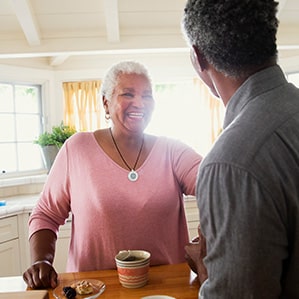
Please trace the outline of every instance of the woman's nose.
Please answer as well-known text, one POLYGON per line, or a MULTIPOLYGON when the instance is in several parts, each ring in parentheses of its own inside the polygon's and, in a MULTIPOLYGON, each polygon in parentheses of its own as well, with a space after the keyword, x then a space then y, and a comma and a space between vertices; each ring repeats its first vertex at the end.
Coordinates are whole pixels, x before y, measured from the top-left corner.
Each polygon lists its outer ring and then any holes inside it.
POLYGON ((143 107, 145 106, 144 101, 142 96, 136 96, 134 99, 134 106, 139 107, 143 107))

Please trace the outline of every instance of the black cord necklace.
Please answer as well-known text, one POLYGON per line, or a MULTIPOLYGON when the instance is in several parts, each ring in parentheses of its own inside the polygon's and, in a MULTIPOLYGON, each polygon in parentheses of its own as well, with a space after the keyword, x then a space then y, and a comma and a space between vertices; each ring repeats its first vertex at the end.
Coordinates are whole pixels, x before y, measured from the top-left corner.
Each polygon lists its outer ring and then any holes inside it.
POLYGON ((133 168, 130 167, 126 161, 121 153, 119 148, 113 136, 112 131, 110 126, 109 130, 111 137, 115 147, 121 158, 124 163, 130 171, 128 175, 128 179, 133 182, 137 180, 138 178, 138 174, 135 169, 136 166, 138 162, 143 148, 144 140, 144 136, 143 134, 142 143, 139 152, 137 156, 137 158, 133 167, 133 168))

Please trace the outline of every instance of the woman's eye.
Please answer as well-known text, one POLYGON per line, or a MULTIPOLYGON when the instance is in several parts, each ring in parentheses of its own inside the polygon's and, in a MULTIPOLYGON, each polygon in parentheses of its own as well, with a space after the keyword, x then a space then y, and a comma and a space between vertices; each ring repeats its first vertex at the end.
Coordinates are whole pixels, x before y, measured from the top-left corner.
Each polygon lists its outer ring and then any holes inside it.
POLYGON ((129 98, 133 98, 135 96, 131 93, 123 93, 121 96, 129 98))
MULTIPOLYGON (((132 93, 129 92, 125 93, 124 93, 119 96, 124 97, 129 99, 133 99, 136 95, 132 93)), ((142 95, 142 99, 145 100, 153 100, 153 96, 150 94, 148 95, 142 95)))
POLYGON ((151 95, 145 95, 144 94, 143 99, 148 100, 152 100, 153 98, 153 96, 151 95))

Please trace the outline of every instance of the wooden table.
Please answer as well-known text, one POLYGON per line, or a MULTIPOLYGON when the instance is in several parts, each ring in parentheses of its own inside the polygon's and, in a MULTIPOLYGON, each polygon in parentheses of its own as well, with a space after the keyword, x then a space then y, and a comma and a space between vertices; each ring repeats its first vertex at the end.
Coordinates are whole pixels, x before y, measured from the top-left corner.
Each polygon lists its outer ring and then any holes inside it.
MULTIPOLYGON (((198 294, 199 284, 194 274, 186 263, 181 264, 157 266, 150 267, 149 274, 149 281, 147 285, 141 288, 135 289, 128 289, 121 286, 119 282, 118 275, 116 270, 106 270, 86 272, 68 273, 60 273, 58 277, 59 283, 64 284, 70 281, 88 279, 95 279, 103 281, 106 286, 104 293, 98 298, 103 299, 107 298, 112 299, 139 299, 142 297, 152 295, 166 295, 174 297, 178 299, 198 299, 198 294)), ((16 286, 23 285, 21 276, 13 279, 16 286)), ((0 285, 4 286, 5 282, 9 281, 12 283, 12 278, 0 278, 0 285)), ((56 299, 53 295, 53 290, 49 288, 49 299, 56 299)), ((12 289, 15 291, 21 291, 27 289, 23 287, 16 289, 12 289)), ((11 290, 13 285, 11 283, 11 290)))
MULTIPOLYGON (((122 287, 119 282, 118 275, 116 270, 106 270, 89 272, 67 273, 59 274, 59 282, 87 279, 97 279, 103 281, 106 286, 104 293, 99 298, 104 299, 106 298, 133 299, 151 295, 165 295, 172 296, 178 299, 198 299, 198 293, 199 285, 195 275, 191 272, 189 266, 183 262, 183 264, 156 266, 150 268, 149 273, 149 281, 147 285, 141 288, 135 289, 130 289, 122 287)), ((52 290, 49 290, 49 299, 55 299, 52 293, 52 290)))

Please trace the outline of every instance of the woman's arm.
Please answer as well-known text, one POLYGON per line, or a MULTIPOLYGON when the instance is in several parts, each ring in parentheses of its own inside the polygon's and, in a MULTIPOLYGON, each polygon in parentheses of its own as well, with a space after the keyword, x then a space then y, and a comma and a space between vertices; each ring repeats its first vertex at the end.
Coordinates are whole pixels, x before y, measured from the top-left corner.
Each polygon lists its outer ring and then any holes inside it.
POLYGON ((23 274, 24 281, 26 282, 29 287, 34 289, 39 288, 55 288, 57 284, 57 274, 55 270, 52 265, 54 259, 55 251, 56 239, 57 239, 56 235, 53 231, 46 229, 38 231, 32 235, 29 241, 30 245, 31 258, 32 264, 23 274))

